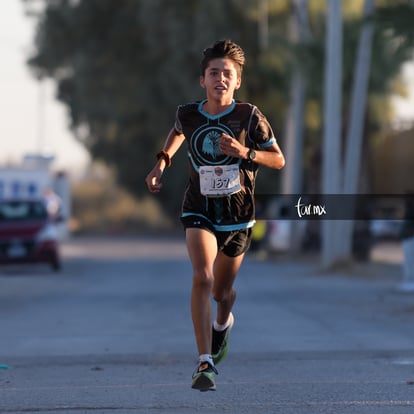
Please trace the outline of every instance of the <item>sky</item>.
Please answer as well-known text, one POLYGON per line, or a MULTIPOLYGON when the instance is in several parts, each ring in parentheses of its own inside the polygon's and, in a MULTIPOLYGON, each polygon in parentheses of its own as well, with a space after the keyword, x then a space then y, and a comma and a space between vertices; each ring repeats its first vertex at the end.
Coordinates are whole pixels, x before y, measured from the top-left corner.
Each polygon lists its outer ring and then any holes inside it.
POLYGON ((25 16, 22 0, 0 0, 0 46, 1 50, 0 83, 0 166, 8 164, 19 164, 24 154, 29 153, 52 153, 56 157, 53 164, 53 168, 69 171, 77 171, 87 165, 89 158, 88 153, 69 131, 68 126, 68 118, 65 106, 58 102, 55 98, 55 84, 51 81, 44 81, 41 85, 32 75, 26 63, 28 57, 33 49, 34 20, 25 16))
MULTIPOLYGON (((25 63, 33 48, 34 21, 24 15, 24 9, 21 0, 0 0, 0 44, 2 60, 0 68, 0 166, 12 163, 19 163, 24 154, 44 152, 54 154, 56 158, 54 164, 55 168, 70 171, 78 171, 89 162, 88 153, 69 131, 68 126, 68 118, 65 107, 55 99, 55 84, 50 80, 40 83, 33 77, 25 63)), ((395 98, 394 100, 399 118, 403 120, 414 120, 414 62, 404 66, 403 75, 409 85, 409 99, 395 98)))

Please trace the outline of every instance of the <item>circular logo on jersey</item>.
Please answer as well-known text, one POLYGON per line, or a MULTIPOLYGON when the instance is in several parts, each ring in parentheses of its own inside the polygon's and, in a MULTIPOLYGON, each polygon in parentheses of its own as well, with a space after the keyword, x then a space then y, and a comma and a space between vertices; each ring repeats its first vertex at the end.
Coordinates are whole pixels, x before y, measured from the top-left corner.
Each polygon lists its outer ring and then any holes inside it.
POLYGON ((233 157, 228 156, 221 152, 219 145, 220 138, 223 133, 233 136, 233 134, 231 130, 222 125, 217 126, 204 125, 195 131, 190 141, 191 151, 195 158, 196 163, 199 165, 223 165, 230 164, 235 162, 233 157))

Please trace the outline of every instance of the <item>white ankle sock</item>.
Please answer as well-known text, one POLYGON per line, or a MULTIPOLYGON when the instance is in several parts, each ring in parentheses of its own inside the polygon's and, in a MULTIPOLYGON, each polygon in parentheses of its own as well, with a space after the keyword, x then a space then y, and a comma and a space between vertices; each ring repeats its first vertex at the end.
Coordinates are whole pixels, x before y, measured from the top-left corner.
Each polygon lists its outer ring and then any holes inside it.
POLYGON ((199 357, 199 362, 206 362, 210 363, 210 365, 214 366, 214 363, 211 355, 209 354, 201 354, 199 357))
POLYGON ((230 324, 230 314, 226 323, 221 325, 222 324, 218 324, 216 320, 213 322, 213 326, 216 331, 224 331, 230 324))

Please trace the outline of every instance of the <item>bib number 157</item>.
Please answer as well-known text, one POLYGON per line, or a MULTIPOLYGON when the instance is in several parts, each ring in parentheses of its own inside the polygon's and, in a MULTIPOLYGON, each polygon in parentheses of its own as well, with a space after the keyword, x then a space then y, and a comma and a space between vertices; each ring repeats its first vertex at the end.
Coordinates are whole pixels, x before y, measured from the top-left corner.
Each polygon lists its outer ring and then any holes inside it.
POLYGON ((202 194, 211 197, 221 197, 231 195, 241 190, 239 171, 239 167, 236 163, 232 165, 218 166, 201 166, 199 170, 200 178, 200 189, 202 194))

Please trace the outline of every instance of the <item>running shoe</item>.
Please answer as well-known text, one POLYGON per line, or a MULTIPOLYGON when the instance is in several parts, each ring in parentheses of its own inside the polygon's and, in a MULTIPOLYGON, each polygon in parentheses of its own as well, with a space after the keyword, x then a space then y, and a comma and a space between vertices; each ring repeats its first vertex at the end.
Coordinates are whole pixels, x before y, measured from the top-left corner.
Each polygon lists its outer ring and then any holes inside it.
POLYGON ((212 333, 212 356, 214 364, 218 364, 224 359, 228 352, 230 332, 234 324, 234 316, 230 311, 229 318, 229 326, 225 330, 221 331, 216 331, 213 326, 212 333))
POLYGON ((216 391, 215 378, 215 374, 218 374, 216 368, 207 361, 203 361, 198 363, 197 367, 192 377, 192 388, 200 390, 201 392, 210 391, 216 391))

